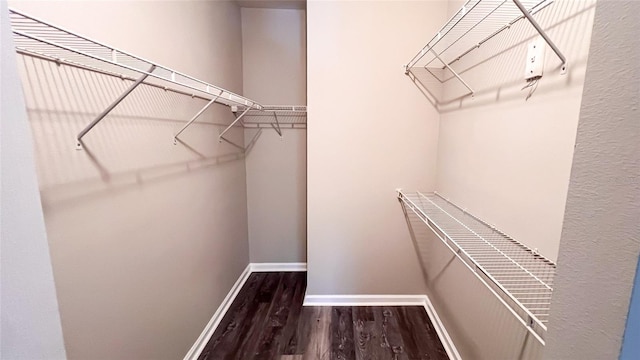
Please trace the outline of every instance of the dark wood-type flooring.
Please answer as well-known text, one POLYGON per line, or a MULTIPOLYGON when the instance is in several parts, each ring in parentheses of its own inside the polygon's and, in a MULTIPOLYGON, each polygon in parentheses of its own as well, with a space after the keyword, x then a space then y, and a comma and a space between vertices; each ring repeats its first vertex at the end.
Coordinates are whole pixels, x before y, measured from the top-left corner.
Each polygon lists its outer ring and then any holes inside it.
POLYGON ((339 359, 378 359, 382 360, 447 359, 445 351, 423 307, 417 306, 387 307, 302 307, 306 286, 306 273, 300 272, 280 273, 253 273, 243 287, 200 356, 199 360, 226 359, 328 360, 339 359))

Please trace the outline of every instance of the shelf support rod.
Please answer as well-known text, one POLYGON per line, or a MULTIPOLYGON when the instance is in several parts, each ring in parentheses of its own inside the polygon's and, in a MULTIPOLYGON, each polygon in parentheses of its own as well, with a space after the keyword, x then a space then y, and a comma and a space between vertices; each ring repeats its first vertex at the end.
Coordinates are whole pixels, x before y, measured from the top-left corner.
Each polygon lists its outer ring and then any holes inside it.
POLYGON ((451 71, 454 76, 469 90, 472 96, 475 92, 474 91, 457 73, 457 72, 452 69, 447 63, 442 60, 436 52, 432 49, 431 50, 436 58, 442 63, 443 63, 448 70, 451 71))
POLYGON ((176 144, 177 138, 184 130, 188 127, 206 110, 221 96, 223 92, 221 90, 220 94, 217 95, 212 99, 196 114, 174 135, 174 144, 176 144))
POLYGON ((82 147, 81 139, 95 126, 102 120, 121 102, 139 85, 148 77, 150 73, 154 71, 157 65, 152 65, 146 73, 145 73, 139 78, 123 93, 112 103, 104 110, 89 124, 77 135, 76 140, 76 149, 81 151, 82 147))
POLYGON ((282 137, 282 133, 280 127, 280 125, 278 119, 277 114, 274 110, 274 116, 277 127, 272 124, 271 125, 274 129, 279 135, 281 137, 282 137))
POLYGON ((559 49, 533 17, 526 9, 519 0, 513 0, 514 4, 519 8, 523 15, 531 24, 545 41, 552 49, 562 62, 561 71, 564 74, 567 70, 567 62, 566 58, 559 49))
POLYGON ((242 113, 239 117, 238 117, 226 128, 225 128, 219 136, 219 142, 223 141, 221 140, 227 140, 223 137, 226 132, 227 132, 239 121, 240 121, 245 114, 251 109, 253 109, 251 107, 247 107, 242 113))

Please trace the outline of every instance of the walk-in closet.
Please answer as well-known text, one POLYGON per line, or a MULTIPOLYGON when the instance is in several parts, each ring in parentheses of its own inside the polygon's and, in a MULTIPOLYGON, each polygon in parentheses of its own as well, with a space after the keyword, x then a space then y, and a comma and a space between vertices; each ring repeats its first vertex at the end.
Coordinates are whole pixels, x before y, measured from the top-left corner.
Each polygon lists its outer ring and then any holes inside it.
POLYGON ((640 251, 640 173, 637 111, 640 94, 640 2, 589 0, 366 0, 46 1, 12 0, 0 2, 1 94, 1 359, 274 359, 278 360, 323 359, 635 359, 640 357, 638 258, 640 251))

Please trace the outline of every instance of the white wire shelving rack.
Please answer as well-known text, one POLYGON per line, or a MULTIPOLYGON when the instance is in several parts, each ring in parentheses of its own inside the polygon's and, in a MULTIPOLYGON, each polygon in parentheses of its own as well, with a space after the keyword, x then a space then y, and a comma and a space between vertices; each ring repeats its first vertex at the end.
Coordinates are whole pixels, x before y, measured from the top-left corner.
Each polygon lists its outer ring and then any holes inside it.
MULTIPOLYGON (((535 14, 553 3, 553 0, 468 0, 432 38, 405 66, 405 74, 409 76, 415 76, 416 68, 447 70, 469 91, 466 95, 473 95, 475 92, 472 86, 457 72, 453 69, 452 65, 500 33, 511 28, 516 22, 525 19, 532 25, 561 61, 561 74, 567 73, 567 59, 534 18, 535 14)), ((441 82, 446 81, 432 72, 433 76, 441 82)))
MULTIPOLYGON (((143 84, 158 87, 171 91, 207 100, 208 102, 184 127, 175 134, 174 140, 208 108, 215 103, 231 106, 242 106, 248 109, 257 110, 262 109, 262 105, 255 101, 225 89, 126 52, 62 28, 10 8, 10 18, 16 51, 21 54, 55 62, 133 81, 132 85, 80 132, 76 138, 76 147, 81 150, 82 138, 139 85, 143 84)), ((224 132, 229 131, 232 123, 224 132)), ((224 140, 221 133, 220 141, 224 140)))
POLYGON ((419 192, 404 192, 398 189, 398 198, 402 205, 417 215, 464 264, 484 283, 539 342, 544 345, 544 339, 553 289, 553 280, 556 270, 554 263, 454 204, 435 193, 423 194, 419 192))
POLYGON ((248 106, 232 106, 231 109, 236 118, 219 136, 219 141, 224 141, 242 149, 246 150, 223 136, 234 126, 239 126, 248 129, 256 129, 260 132, 265 128, 272 128, 282 138, 283 134, 282 129, 306 129, 306 106, 302 105, 263 105, 259 110, 248 106))
MULTIPOLYGON (((250 109, 245 115, 242 124, 244 128, 254 128, 258 129, 267 128, 273 128, 282 137, 282 129, 306 129, 307 109, 305 105, 263 105, 261 110, 250 109)), ((235 107, 231 108, 236 114, 241 113, 247 108, 235 107)))

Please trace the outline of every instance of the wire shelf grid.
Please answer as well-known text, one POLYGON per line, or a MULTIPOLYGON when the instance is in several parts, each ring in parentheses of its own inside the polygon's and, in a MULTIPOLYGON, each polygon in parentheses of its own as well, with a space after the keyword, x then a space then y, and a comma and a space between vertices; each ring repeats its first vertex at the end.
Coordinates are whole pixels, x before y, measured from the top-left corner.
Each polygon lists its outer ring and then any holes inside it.
POLYGON ((511 309, 542 344, 549 315, 549 311, 553 288, 553 280, 556 270, 556 264, 474 216, 437 194, 407 193, 399 191, 399 198, 403 204, 409 208, 439 236, 443 242, 479 276, 511 309))
MULTIPOLYGON (((468 0, 434 36, 408 63, 406 67, 407 72, 413 67, 434 68, 444 68, 452 64, 504 30, 508 29, 514 24, 525 17, 513 0, 468 0)), ((552 4, 554 0, 519 0, 525 9, 532 15, 552 4)))
POLYGON ((217 97, 216 102, 229 106, 236 105, 247 106, 256 109, 263 108, 260 104, 252 100, 222 88, 136 56, 48 23, 12 9, 10 9, 10 18, 16 49, 19 53, 51 60, 59 63, 82 67, 87 69, 110 74, 125 78, 133 78, 145 73, 157 83, 166 87, 175 85, 213 97, 217 97))
MULTIPOLYGON (((249 109, 243 118, 243 122, 242 126, 246 128, 269 128, 275 126, 279 126, 280 128, 301 129, 306 128, 307 110, 306 106, 300 105, 263 105, 261 110, 249 109)), ((237 113, 242 113, 247 107, 234 107, 233 111, 237 113)))

